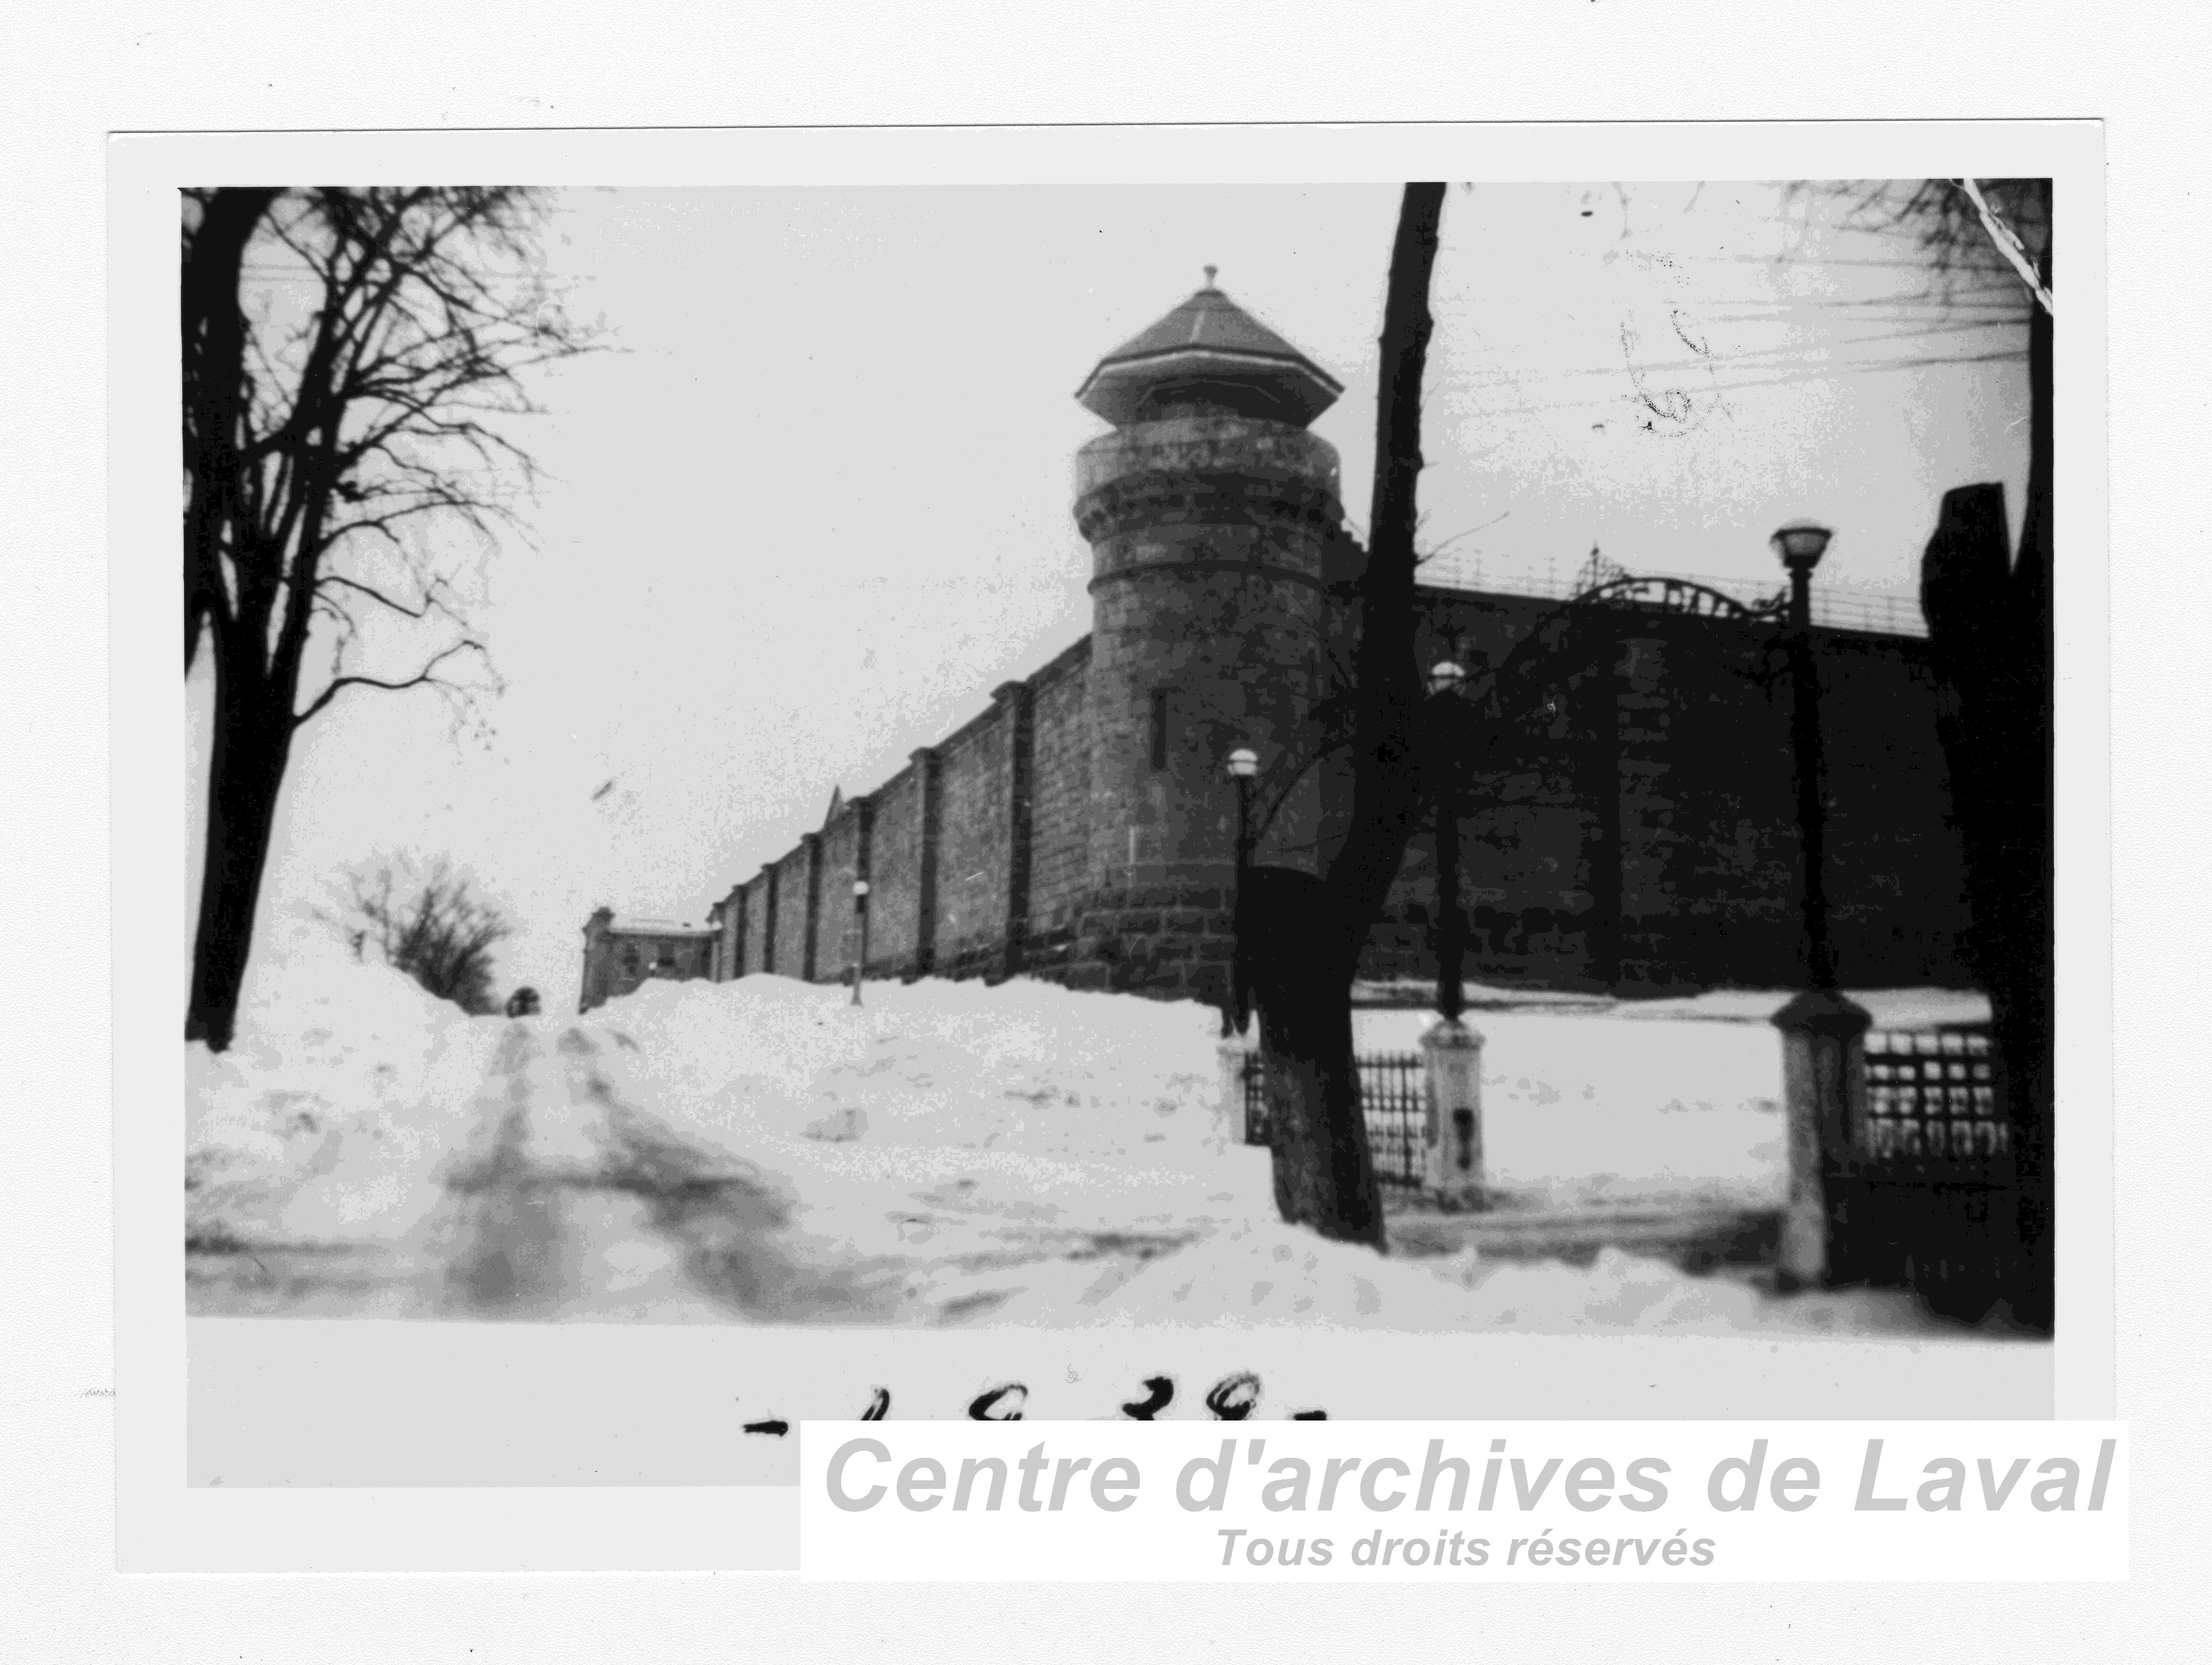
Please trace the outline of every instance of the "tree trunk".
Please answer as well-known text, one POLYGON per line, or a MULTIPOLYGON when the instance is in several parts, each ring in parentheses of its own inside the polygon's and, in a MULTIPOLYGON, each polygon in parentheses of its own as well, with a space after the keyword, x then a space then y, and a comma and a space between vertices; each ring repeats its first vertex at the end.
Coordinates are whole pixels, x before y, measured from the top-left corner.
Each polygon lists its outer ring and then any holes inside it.
POLYGON ((1346 840, 1322 879, 1282 869, 1253 869, 1239 890, 1240 984, 1255 997, 1273 1152, 1274 1193, 1282 1218, 1338 1240, 1387 1247, 1384 1218, 1361 1103, 1349 1002, 1362 949, 1400 868, 1424 803, 1415 726, 1422 686, 1415 660, 1415 491, 1423 461, 1419 443, 1421 386, 1431 323, 1426 302, 1445 188, 1440 184, 1410 184, 1405 188, 1389 278, 1382 337, 1375 484, 1353 676, 1356 706, 1352 818, 1346 840))
POLYGON ((1243 978, 1258 1008, 1264 1091, 1271 1137, 1274 1197, 1281 1219, 1337 1240, 1387 1247, 1381 1197, 1364 1126, 1351 1018, 1351 985, 1358 963, 1324 950, 1331 900, 1323 882, 1294 870, 1263 867, 1249 870, 1239 894, 1237 937, 1243 978))
POLYGON ((185 1039, 204 1042, 214 1052, 228 1049, 234 1036, 279 792, 285 774, 290 742, 289 702, 270 696, 240 698, 228 683, 221 655, 217 655, 217 686, 201 896, 185 1039))
POLYGON ((246 384, 244 354, 246 330, 238 294, 245 250, 276 191, 227 188, 211 193, 180 262, 180 331, 187 417, 184 462, 191 484, 185 523, 185 667, 191 669, 204 623, 221 603, 218 545, 223 526, 234 524, 236 501, 236 426, 246 384))

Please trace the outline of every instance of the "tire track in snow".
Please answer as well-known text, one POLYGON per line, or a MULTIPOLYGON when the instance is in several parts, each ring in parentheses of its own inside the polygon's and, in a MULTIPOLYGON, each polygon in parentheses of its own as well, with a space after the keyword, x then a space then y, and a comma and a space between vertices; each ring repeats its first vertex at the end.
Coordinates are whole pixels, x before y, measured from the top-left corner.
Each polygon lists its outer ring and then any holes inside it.
POLYGON ((444 1181, 452 1217, 440 1221, 434 1234, 446 1244, 442 1305, 472 1315, 540 1316, 580 1292, 567 1240, 572 1234, 562 1189, 572 1189, 588 1175, 562 1175, 535 1158, 531 1147, 533 1067, 543 1057, 542 1042, 519 1023, 503 1040, 479 1105, 484 1109, 489 1147, 463 1161, 444 1181))
MULTIPOLYGON (((708 1150, 622 1096, 605 1067, 602 1039, 576 1025, 562 1029, 549 1056, 543 1027, 518 1022, 502 1044, 478 1103, 484 1119, 476 1149, 447 1176, 447 1205, 434 1234, 443 1264, 438 1306, 456 1316, 534 1318, 587 1315, 610 1295, 611 1271, 644 1239, 667 1260, 666 1295, 757 1320, 884 1319, 893 1316, 900 1295, 892 1267, 809 1258, 790 1240, 791 1202, 772 1180, 752 1164, 708 1150)), ((649 1290, 617 1302, 628 1308, 653 1305, 649 1290)))
POLYGON ((470 1319, 958 1325, 984 1322, 1054 1262, 1083 1268, 1082 1285, 1093 1295, 1119 1284, 1154 1257, 1182 1249, 1202 1233, 1054 1228, 973 1204, 958 1184, 917 1193, 888 1218, 921 1228, 921 1243, 862 1247, 807 1235, 793 1181, 692 1138, 643 1103, 626 1081, 621 1054, 635 1045, 617 1031, 562 1019, 523 1018, 507 1024, 472 1095, 447 1111, 460 1146, 433 1178, 436 1201, 399 1240, 331 1245, 272 1243, 190 1257, 189 1310, 207 1316, 367 1316, 470 1319))

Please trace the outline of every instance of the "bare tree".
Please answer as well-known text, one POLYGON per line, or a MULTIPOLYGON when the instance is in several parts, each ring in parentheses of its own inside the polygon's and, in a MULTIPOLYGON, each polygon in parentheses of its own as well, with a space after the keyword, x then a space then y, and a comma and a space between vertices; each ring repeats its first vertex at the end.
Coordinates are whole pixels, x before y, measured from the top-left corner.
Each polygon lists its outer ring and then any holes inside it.
POLYGON ((1255 998, 1273 1145, 1273 1188, 1280 1217, 1333 1238, 1386 1247, 1385 1220, 1362 1110, 1351 1017, 1352 987, 1372 922, 1380 916, 1425 801, 1419 727, 1423 690, 1416 658, 1416 491, 1420 468, 1421 388, 1432 323, 1427 303, 1445 186, 1419 182, 1405 187, 1386 292, 1369 551, 1356 598, 1358 634, 1340 710, 1352 787, 1349 831, 1319 877, 1284 868, 1254 868, 1239 888, 1237 985, 1255 998))
POLYGON ((409 860, 371 864, 345 875, 346 899, 339 923, 356 957, 366 960, 373 948, 379 961, 406 974, 434 996, 452 1001, 473 1015, 495 1011, 491 950, 512 934, 512 927, 499 908, 472 894, 470 883, 441 858, 425 866, 409 860))
POLYGON ((502 420, 534 410, 521 373, 586 349, 589 339, 567 319, 545 283, 533 240, 544 206, 533 192, 503 187, 190 191, 183 196, 182 253, 185 660, 189 672, 204 638, 213 664, 214 698, 208 829, 185 1036, 222 1050, 231 1041, 278 797, 296 733, 347 690, 432 690, 464 708, 472 695, 495 688, 483 642, 472 633, 437 534, 457 524, 484 539, 532 472, 530 459, 501 431, 502 420))

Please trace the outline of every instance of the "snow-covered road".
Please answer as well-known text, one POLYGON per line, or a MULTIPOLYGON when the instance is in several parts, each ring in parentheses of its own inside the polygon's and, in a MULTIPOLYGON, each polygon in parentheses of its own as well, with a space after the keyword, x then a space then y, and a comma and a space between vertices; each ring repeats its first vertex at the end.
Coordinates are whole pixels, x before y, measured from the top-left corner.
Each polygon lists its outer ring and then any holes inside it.
POLYGON ((619 1094, 599 1064, 605 1042, 574 1026, 550 1037, 543 1028, 517 1024, 504 1041, 480 1108, 477 1148, 444 1177, 444 1203, 426 1225, 427 1257, 436 1272, 435 1297, 442 1310, 474 1316, 554 1316, 588 1310, 604 1295, 658 1281, 746 1315, 783 1317, 872 1316, 886 1304, 858 1267, 817 1265, 793 1253, 782 1237, 793 1211, 771 1179, 750 1164, 706 1149, 619 1094))
MULTIPOLYGON (((800 1209, 792 1181, 688 1134, 627 1093, 610 1058, 636 1045, 620 1033, 572 1023, 515 1022, 507 1026, 463 1120, 469 1131, 433 1176, 437 1199, 405 1234, 392 1243, 283 1243, 203 1234, 192 1259, 193 1309, 199 1312, 520 1319, 616 1318, 851 1323, 957 1319, 963 1310, 992 1304, 960 1288, 962 1275, 1041 1261, 1135 1262, 1188 1241, 1191 1233, 1054 1230, 994 1221, 988 1246, 946 1253, 874 1253, 793 1229, 800 1209)), ((927 1243, 960 1212, 957 1189, 936 1211, 904 1210, 904 1238, 927 1243)))
MULTIPOLYGON (((1024 983, 884 986, 857 1008, 842 990, 760 976, 726 985, 658 983, 586 1018, 470 1019, 386 971, 343 963, 273 983, 248 1039, 220 1058, 191 1048, 186 1211, 190 1310, 221 1315, 927 1326, 1278 1325, 1439 1333, 1479 1328, 1916 1333, 1928 1327, 1905 1298, 1862 1291, 1775 1300, 1740 1276, 1688 1277, 1662 1259, 1614 1249, 1571 1261, 1487 1252, 1479 1235, 1387 1258, 1285 1226, 1273 1216, 1267 1153, 1223 1141, 1213 1013, 1200 1008, 1024 983)), ((1773 1181, 1771 1031, 1694 1039, 1601 1017, 1498 1014, 1488 1019, 1485 1106, 1508 1177, 1583 1209, 1755 1207, 1773 1181)))

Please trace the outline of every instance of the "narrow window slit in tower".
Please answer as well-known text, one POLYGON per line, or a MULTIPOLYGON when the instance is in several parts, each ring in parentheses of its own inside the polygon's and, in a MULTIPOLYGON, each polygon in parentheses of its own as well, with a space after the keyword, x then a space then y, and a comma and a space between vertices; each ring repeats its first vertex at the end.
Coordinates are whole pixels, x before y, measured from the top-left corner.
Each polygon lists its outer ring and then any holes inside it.
POLYGON ((1156 770, 1166 769, 1168 760, 1169 736, 1170 690, 1155 688, 1151 694, 1150 708, 1150 744, 1151 766, 1156 770))

